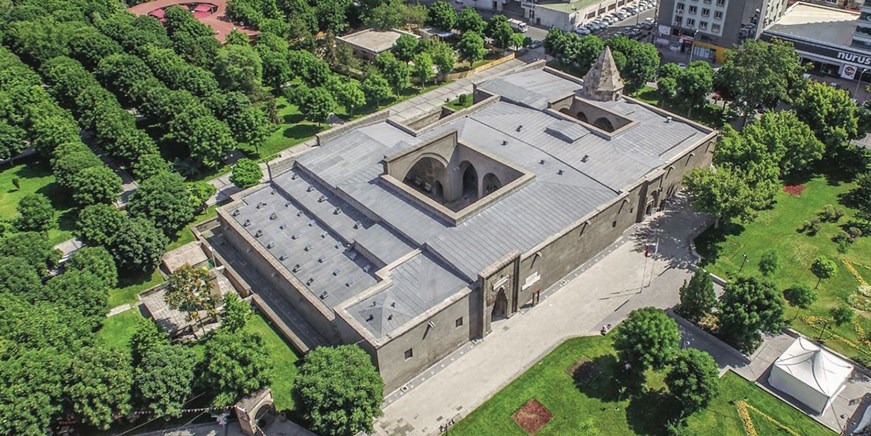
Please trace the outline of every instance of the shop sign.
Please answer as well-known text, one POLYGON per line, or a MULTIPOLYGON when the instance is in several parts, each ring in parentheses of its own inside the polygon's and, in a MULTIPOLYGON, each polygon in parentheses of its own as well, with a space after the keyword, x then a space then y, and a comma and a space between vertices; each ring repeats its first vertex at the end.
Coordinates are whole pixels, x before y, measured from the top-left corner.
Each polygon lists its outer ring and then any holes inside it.
POLYGON ((837 59, 853 63, 864 65, 871 65, 871 56, 866 55, 862 55, 854 53, 850 53, 839 51, 837 54, 837 59))
POLYGON ((856 73, 857 67, 856 67, 852 65, 844 65, 841 72, 841 77, 845 79, 850 79, 850 80, 854 78, 856 73))

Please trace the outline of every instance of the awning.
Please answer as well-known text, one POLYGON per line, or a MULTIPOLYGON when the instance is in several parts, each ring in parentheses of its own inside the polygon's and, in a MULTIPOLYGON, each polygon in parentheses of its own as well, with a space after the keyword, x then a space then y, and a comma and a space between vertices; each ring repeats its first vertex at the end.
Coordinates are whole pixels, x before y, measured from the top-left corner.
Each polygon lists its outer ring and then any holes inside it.
POLYGON ((199 3, 193 10, 193 11, 198 12, 211 12, 214 5, 203 3, 199 3))
POLYGON ((150 12, 149 15, 159 19, 163 19, 166 12, 162 9, 157 9, 150 12))

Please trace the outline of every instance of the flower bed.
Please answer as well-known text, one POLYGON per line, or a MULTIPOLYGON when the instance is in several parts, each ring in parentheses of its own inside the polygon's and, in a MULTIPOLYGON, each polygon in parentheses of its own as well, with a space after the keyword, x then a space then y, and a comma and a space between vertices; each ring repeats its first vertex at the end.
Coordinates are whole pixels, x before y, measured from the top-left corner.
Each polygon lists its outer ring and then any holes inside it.
POLYGON ((533 435, 540 431, 552 418, 552 413, 542 404, 537 400, 533 398, 528 401, 519 409, 514 413, 513 418, 514 422, 524 430, 528 435, 533 435))
POLYGON ((782 190, 789 195, 797 197, 801 196, 805 189, 805 185, 801 184, 797 185, 785 185, 782 190))

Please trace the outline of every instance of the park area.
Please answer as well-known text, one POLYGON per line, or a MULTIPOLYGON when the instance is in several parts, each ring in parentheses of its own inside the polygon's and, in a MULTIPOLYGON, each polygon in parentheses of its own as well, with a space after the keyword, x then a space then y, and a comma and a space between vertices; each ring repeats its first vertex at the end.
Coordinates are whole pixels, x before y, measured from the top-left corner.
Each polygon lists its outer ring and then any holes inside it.
POLYGON ((20 201, 23 197, 35 193, 45 195, 49 200, 55 212, 55 221, 46 234, 52 245, 71 239, 77 213, 71 197, 56 183, 55 178, 48 163, 30 158, 19 160, 13 167, 6 163, 6 168, 0 170, 0 216, 5 224, 13 224, 18 215, 17 208, 20 201))
MULTIPOLYGON (((460 435, 522 435, 526 434, 555 435, 569 434, 602 435, 665 434, 668 422, 678 417, 679 406, 664 384, 664 371, 648 372, 646 388, 633 398, 621 392, 617 374, 618 364, 612 346, 612 334, 604 337, 590 337, 570 339, 561 345, 464 419, 451 428, 450 433, 460 435)), ((720 380, 720 389, 707 408, 687 418, 686 434, 709 435, 744 435, 747 425, 740 415, 746 415, 760 435, 788 434, 809 435, 831 435, 830 431, 797 410, 732 372, 726 372, 720 380)))
MULTIPOLYGON (((836 261, 838 267, 834 277, 820 281, 817 289, 818 299, 807 310, 801 311, 791 307, 787 308, 785 318, 795 329, 816 340, 829 315, 830 309, 847 304, 849 297, 858 290, 859 285, 871 281, 871 237, 859 237, 842 252, 833 239, 848 227, 857 211, 844 205, 844 196, 856 185, 832 178, 815 177, 802 184, 788 186, 777 194, 775 207, 761 212, 750 223, 725 225, 718 229, 710 228, 696 239, 697 248, 708 271, 727 280, 740 276, 763 277, 758 266, 763 254, 774 251, 778 259, 778 268, 768 276, 781 290, 797 285, 817 286, 818 280, 811 271, 811 265, 818 256, 826 256, 836 261), (844 214, 836 223, 820 219, 818 232, 801 231, 805 224, 819 218, 820 213, 827 204, 843 210, 844 214)), ((868 343, 868 333, 871 329, 871 313, 857 309, 857 314, 851 323, 840 326, 832 325, 828 327, 825 339, 829 347, 859 361, 871 362, 871 347, 868 343)))

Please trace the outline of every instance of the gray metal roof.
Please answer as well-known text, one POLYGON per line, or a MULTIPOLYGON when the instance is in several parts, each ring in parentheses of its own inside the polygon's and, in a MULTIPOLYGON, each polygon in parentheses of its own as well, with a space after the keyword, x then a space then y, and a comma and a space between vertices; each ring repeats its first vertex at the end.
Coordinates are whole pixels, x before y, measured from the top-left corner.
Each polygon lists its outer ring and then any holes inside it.
MULTIPOLYGON (((319 296, 326 290, 324 301, 332 308, 377 283, 373 272, 418 248, 423 252, 392 268, 393 285, 349 307, 349 312, 379 338, 474 282, 481 271, 512 251, 525 252, 618 196, 619 192, 705 136, 706 131, 679 121, 666 122, 665 117, 641 105, 623 100, 595 103, 638 123, 610 140, 592 133, 585 127, 543 111, 502 100, 415 136, 385 122, 356 128, 299 157, 294 168, 274 178, 274 195, 270 187, 248 195, 237 221, 251 220, 246 229, 253 233, 264 228, 260 243, 275 242, 270 251, 277 256, 286 253, 285 265, 301 264, 301 271, 294 274, 303 282, 313 277, 312 292, 319 296), (535 175, 530 182, 481 208, 455 226, 439 219, 427 207, 397 194, 380 180, 383 157, 420 144, 455 130, 461 143, 479 148, 535 175), (348 251, 353 244, 360 250, 348 251), (368 272, 362 268, 372 262, 368 272), (310 253, 301 249, 310 245, 310 253), (273 212, 278 219, 268 219, 273 212)), ((503 77, 496 88, 508 89, 526 83, 532 100, 571 95, 578 84, 537 69, 503 77), (546 88, 549 79, 555 89, 546 88)), ((480 85, 493 89, 490 81, 480 85)))
POLYGON ((493 78, 483 83, 477 84, 477 88, 493 95, 498 95, 515 102, 537 109, 545 109, 549 102, 571 95, 582 87, 579 83, 558 76, 541 69, 535 69, 493 78))

